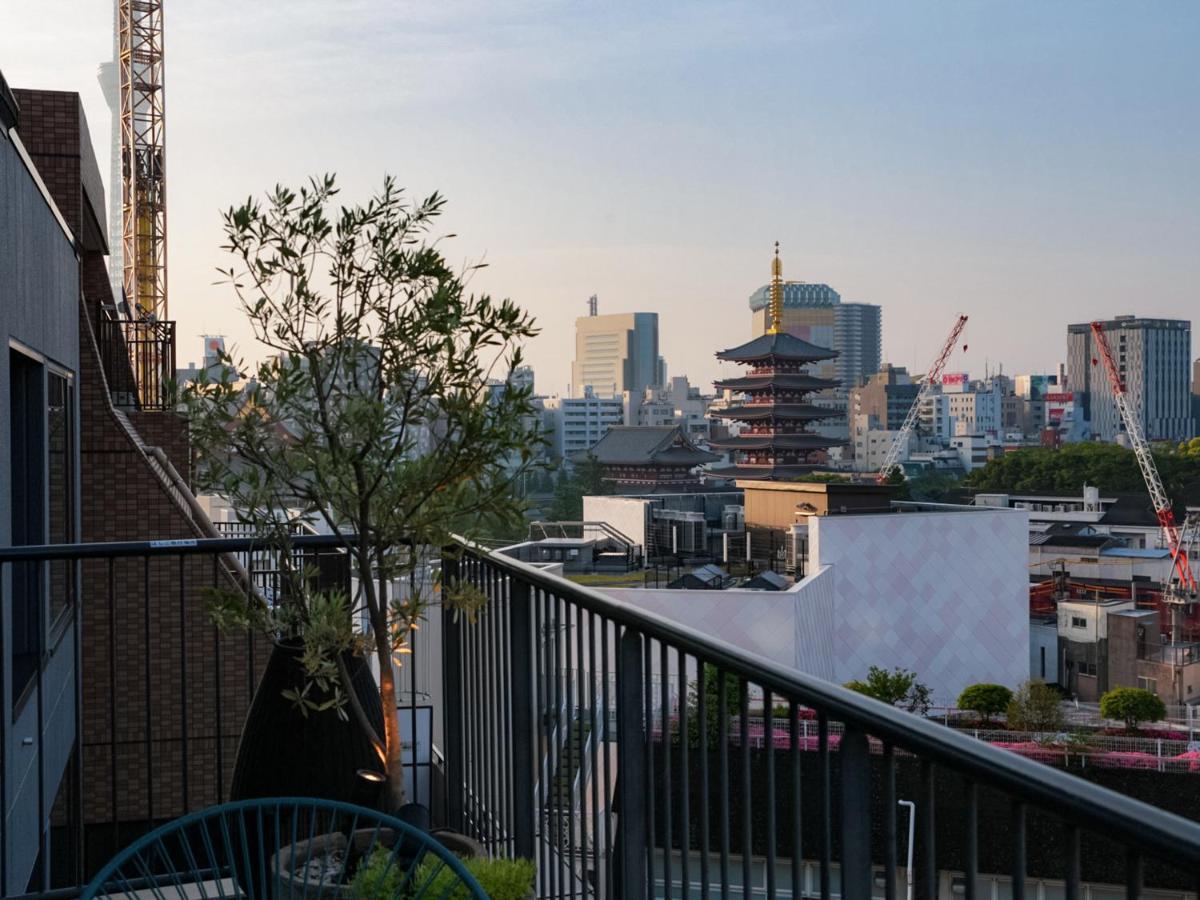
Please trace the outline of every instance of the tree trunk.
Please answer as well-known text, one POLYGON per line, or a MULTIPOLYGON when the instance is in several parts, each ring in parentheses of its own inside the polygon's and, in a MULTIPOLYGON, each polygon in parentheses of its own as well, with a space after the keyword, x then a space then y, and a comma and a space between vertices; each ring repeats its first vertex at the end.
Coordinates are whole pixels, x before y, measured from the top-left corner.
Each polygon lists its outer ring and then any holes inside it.
POLYGON ((380 660, 380 695, 384 721, 386 756, 387 780, 384 805, 387 812, 396 813, 406 802, 402 756, 402 750, 396 699, 394 671, 390 657, 380 660))

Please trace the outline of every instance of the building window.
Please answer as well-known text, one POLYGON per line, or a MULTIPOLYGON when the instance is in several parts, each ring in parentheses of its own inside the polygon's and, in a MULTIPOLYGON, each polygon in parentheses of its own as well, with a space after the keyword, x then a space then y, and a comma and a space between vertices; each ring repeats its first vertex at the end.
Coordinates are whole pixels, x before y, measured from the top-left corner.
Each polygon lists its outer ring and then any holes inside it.
POLYGON ((1146 678, 1138 676, 1138 688, 1149 691, 1153 693, 1157 693, 1157 679, 1146 678))
MULTIPOLYGON (((46 538, 44 502, 45 472, 45 423, 43 393, 43 368, 39 363, 14 349, 10 349, 9 360, 10 392, 9 398, 10 434, 12 452, 10 493, 12 544, 16 546, 44 543, 46 538)), ((15 717, 26 690, 36 671, 42 648, 43 611, 42 606, 42 566, 37 563, 12 564, 12 634, 11 638, 12 658, 10 699, 15 717)))
POLYGON ((1087 628, 1087 622, 1086 618, 1077 616, 1071 616, 1071 626, 1077 628, 1087 628))
MULTIPOLYGON (((68 378, 56 372, 49 372, 47 376, 47 423, 48 541, 53 544, 66 544, 75 542, 75 448, 74 389, 68 378)), ((53 625, 72 606, 75 590, 75 565, 72 561, 59 560, 49 563, 49 622, 53 625)))

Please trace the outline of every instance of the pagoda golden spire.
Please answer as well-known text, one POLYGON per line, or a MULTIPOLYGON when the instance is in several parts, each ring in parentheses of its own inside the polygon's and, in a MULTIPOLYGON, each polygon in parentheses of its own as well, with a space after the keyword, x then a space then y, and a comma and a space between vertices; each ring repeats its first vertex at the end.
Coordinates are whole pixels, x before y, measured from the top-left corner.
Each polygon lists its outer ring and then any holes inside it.
POLYGON ((768 330, 767 334, 777 334, 782 330, 783 296, 782 264, 779 253, 779 242, 775 241, 774 254, 771 271, 772 277, 770 291, 770 300, 768 330))

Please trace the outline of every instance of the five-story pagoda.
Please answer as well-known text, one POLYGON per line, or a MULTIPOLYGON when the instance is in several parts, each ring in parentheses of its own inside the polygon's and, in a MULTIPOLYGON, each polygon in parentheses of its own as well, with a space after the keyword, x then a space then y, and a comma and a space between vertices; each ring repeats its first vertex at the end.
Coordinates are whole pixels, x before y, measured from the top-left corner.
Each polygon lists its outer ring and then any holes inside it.
POLYGON ((805 401, 814 392, 836 387, 838 382, 809 375, 805 368, 813 363, 835 358, 838 352, 812 344, 785 332, 781 325, 783 306, 782 266, 776 241, 770 295, 770 320, 767 333, 745 344, 716 353, 718 359, 749 367, 744 375, 715 382, 717 390, 729 390, 745 396, 739 403, 714 414, 743 424, 737 436, 709 441, 714 448, 731 451, 733 466, 712 470, 713 475, 748 479, 785 480, 807 474, 824 462, 826 450, 844 442, 808 431, 811 422, 839 416, 838 412, 805 401))

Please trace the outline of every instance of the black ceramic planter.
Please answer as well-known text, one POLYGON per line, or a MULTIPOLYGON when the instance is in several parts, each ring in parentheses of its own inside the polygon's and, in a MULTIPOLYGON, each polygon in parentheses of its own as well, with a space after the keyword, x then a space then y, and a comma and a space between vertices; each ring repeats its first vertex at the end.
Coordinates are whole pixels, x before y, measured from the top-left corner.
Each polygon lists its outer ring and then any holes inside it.
MULTIPOLYGON (((382 772, 383 765, 364 731, 351 711, 345 721, 332 711, 303 714, 281 692, 303 685, 304 675, 298 646, 275 645, 247 715, 238 750, 230 790, 230 800, 288 796, 314 797, 372 806, 371 786, 359 774, 360 770, 382 772)), ((384 729, 379 693, 372 674, 363 658, 348 653, 345 658, 355 692, 377 734, 383 735, 384 729)))

